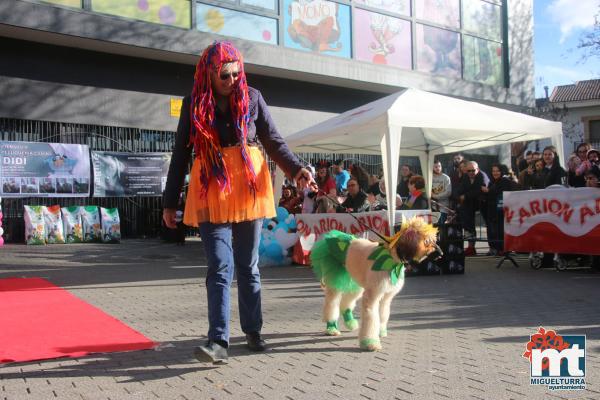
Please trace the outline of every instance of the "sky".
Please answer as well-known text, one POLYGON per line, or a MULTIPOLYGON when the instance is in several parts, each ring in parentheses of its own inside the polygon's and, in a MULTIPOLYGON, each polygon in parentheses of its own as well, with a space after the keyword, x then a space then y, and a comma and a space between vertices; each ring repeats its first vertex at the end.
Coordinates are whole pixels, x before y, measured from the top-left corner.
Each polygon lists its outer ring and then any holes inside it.
POLYGON ((544 86, 548 86, 550 95, 554 86, 572 84, 579 80, 583 80, 600 78, 600 57, 591 58, 585 63, 580 62, 582 52, 576 48, 581 35, 592 31, 594 23, 594 17, 600 10, 600 0, 533 0, 534 14, 535 87, 536 97, 544 97, 544 86))

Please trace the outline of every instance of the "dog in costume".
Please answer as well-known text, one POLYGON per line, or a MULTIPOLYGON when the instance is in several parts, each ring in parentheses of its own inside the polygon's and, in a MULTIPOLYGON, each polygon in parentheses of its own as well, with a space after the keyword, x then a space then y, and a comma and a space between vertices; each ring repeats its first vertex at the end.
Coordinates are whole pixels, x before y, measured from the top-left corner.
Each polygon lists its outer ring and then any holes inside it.
POLYGON ((366 239, 361 239, 340 231, 330 231, 312 247, 311 260, 314 273, 320 281, 325 294, 323 313, 323 319, 326 324, 326 335, 336 336, 341 334, 338 325, 338 319, 341 312, 345 326, 351 331, 359 328, 358 321, 354 318, 353 311, 357 302, 362 296, 361 319, 359 334, 360 349, 371 351, 381 350, 380 337, 387 337, 387 327, 392 299, 404 286, 404 269, 406 264, 413 261, 419 262, 435 255, 441 255, 441 251, 436 242, 437 228, 416 217, 403 222, 399 231, 385 243, 376 242, 366 239))

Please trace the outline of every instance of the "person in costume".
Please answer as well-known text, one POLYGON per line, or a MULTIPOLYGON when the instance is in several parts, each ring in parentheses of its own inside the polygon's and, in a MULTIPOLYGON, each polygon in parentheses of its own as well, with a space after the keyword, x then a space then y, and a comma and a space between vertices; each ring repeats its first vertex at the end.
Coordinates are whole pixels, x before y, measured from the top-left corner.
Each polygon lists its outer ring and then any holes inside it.
POLYGON ((261 93, 247 84, 242 55, 230 42, 214 42, 205 49, 197 65, 192 93, 183 100, 175 145, 169 169, 163 203, 163 218, 167 227, 175 228, 176 208, 193 149, 195 157, 191 171, 183 222, 189 226, 198 227, 206 254, 208 267, 206 281, 208 304, 208 341, 194 350, 197 360, 224 364, 228 356, 230 305, 230 288, 235 268, 237 276, 240 323, 251 351, 264 351, 266 345, 261 335, 262 323, 260 274, 258 268, 258 249, 263 218, 270 218, 276 216, 270 172, 259 146, 259 141, 269 157, 291 178, 295 179, 300 188, 304 188, 313 178, 289 149, 277 131, 261 93))

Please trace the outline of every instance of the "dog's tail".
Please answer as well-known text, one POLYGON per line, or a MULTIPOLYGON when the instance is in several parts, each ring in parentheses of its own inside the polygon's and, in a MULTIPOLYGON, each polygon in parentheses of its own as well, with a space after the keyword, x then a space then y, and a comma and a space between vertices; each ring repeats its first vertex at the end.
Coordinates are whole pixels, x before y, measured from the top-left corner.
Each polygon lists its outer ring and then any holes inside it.
POLYGON ((354 240, 354 236, 338 231, 333 230, 324 235, 322 239, 315 243, 311 251, 311 261, 314 273, 320 281, 328 287, 344 292, 356 292, 360 290, 360 287, 352 278, 345 267, 346 258, 346 254, 352 240, 354 240))

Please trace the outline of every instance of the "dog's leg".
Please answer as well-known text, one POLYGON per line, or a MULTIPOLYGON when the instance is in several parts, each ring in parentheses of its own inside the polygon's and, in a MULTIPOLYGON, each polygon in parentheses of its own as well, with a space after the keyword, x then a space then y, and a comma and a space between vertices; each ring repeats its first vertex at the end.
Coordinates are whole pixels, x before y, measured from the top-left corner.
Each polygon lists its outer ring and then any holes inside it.
POLYGON ((379 337, 387 337, 387 324, 389 319, 391 302, 392 302, 394 296, 396 295, 397 291, 393 291, 385 294, 382 299, 380 305, 379 314, 380 312, 380 324, 379 337))
POLYGON ((359 326, 358 322, 354 317, 353 312, 356 305, 357 300, 362 296, 364 289, 361 288, 359 292, 348 292, 343 294, 341 299, 340 308, 346 328, 352 331, 356 330, 359 326))
POLYGON ((375 289, 366 289, 362 298, 361 317, 362 321, 360 325, 359 340, 360 348, 364 350, 372 351, 381 350, 381 345, 379 337, 380 318, 379 313, 379 304, 382 298, 383 293, 375 289))
POLYGON ((337 336, 341 334, 338 326, 339 310, 340 303, 343 293, 331 288, 325 287, 323 289, 325 292, 325 299, 323 311, 323 319, 327 324, 325 334, 331 336, 337 336))

